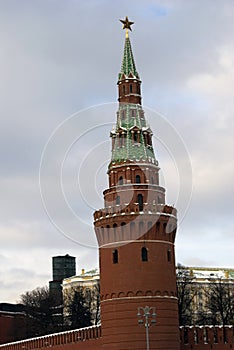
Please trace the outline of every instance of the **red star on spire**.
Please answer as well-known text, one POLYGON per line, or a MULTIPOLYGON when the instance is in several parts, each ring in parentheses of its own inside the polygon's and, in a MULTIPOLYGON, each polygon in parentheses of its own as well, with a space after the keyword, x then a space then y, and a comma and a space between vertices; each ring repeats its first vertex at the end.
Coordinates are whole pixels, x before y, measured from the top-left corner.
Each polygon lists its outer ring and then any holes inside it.
POLYGON ((130 29, 132 32, 131 25, 135 23, 130 21, 129 22, 127 15, 125 19, 126 20, 120 20, 121 23, 123 23, 123 29, 128 29, 126 30, 130 29))

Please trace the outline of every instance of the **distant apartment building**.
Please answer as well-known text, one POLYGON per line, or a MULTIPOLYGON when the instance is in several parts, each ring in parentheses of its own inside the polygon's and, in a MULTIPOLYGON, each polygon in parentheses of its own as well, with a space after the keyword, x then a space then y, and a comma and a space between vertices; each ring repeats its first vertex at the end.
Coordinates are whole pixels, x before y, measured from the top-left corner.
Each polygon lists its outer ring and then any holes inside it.
MULTIPOLYGON (((177 276, 179 275, 179 271, 184 270, 187 274, 188 279, 187 284, 191 298, 192 323, 194 324, 202 322, 202 318, 208 319, 210 311, 209 304, 210 297, 212 293, 219 293, 223 295, 220 295, 220 302, 222 302, 222 298, 224 298, 224 293, 227 300, 227 292, 230 296, 230 303, 234 296, 234 269, 226 268, 193 267, 177 267, 177 276)), ((216 294, 216 298, 218 297, 216 294)))

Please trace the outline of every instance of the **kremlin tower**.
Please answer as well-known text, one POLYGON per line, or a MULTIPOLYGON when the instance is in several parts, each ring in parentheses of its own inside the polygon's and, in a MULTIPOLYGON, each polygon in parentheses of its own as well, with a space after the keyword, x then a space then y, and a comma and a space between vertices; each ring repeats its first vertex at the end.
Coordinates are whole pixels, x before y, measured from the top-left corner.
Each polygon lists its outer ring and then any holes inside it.
POLYGON ((101 307, 102 335, 102 348, 109 350, 145 349, 147 341, 151 350, 155 349, 176 350, 180 349, 176 281, 174 244, 177 224, 176 209, 171 206, 165 204, 165 189, 159 185, 159 166, 155 156, 152 140, 152 132, 147 122, 141 103, 141 81, 135 63, 129 37, 129 32, 133 23, 127 19, 121 21, 126 32, 125 44, 121 70, 118 76, 118 98, 119 104, 116 125, 110 134, 112 141, 112 153, 108 170, 109 186, 104 192, 104 208, 97 210, 94 214, 94 225, 99 247, 100 269, 101 307), (138 318, 143 325, 138 325, 138 318))

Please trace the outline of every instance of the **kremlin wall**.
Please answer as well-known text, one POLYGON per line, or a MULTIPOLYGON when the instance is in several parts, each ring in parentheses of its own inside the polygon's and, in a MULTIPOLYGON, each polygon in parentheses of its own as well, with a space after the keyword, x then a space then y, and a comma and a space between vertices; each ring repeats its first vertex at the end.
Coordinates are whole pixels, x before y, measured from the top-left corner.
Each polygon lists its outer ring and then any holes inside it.
MULTIPOLYGON (((0 345, 0 350, 26 350, 54 348, 56 350, 98 350, 102 350, 101 326, 91 326, 91 327, 59 333, 21 341, 0 345)), ((180 349, 183 350, 190 349, 203 350, 214 349, 219 350, 232 349, 234 345, 233 338, 233 327, 229 326, 225 327, 226 338, 224 341, 223 333, 223 327, 203 326, 197 327, 180 327, 179 331, 180 337, 180 349)), ((141 332, 143 337, 145 335, 143 326, 141 332)), ((146 348, 143 346, 142 350, 146 348)), ((150 349, 157 349, 156 347, 150 349)))
MULTIPOLYGON (((141 103, 141 80, 136 68, 129 36, 132 24, 127 17, 122 21, 126 34, 122 64, 118 79, 118 99, 119 105, 115 129, 111 131, 112 151, 108 171, 109 186, 104 192, 104 207, 94 212, 94 227, 99 247, 100 275, 101 325, 78 329, 0 345, 0 350, 29 350, 49 348, 68 350, 113 350, 135 350, 152 349, 176 350, 195 349, 199 350, 212 349, 223 350, 233 348, 233 326, 205 326, 179 327, 177 290, 176 285, 175 248, 174 244, 177 230, 177 210, 166 203, 166 189, 159 184, 159 163, 155 156, 152 140, 152 131, 146 120, 141 103)), ((10 312, 0 315, 0 337, 12 327, 20 330, 20 320, 12 318, 10 312)))

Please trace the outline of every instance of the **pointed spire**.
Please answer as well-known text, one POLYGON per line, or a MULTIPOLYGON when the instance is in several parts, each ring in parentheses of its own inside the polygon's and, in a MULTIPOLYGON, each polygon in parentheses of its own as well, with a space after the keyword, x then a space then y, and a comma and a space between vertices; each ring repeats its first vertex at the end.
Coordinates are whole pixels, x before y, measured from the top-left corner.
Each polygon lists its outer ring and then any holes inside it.
POLYGON ((131 73, 131 78, 135 78, 134 77, 139 79, 139 76, 137 72, 132 50, 130 41, 128 33, 131 29, 131 25, 135 23, 130 21, 129 21, 127 15, 125 19, 126 20, 120 20, 121 23, 123 23, 123 29, 126 29, 126 33, 124 49, 124 54, 122 62, 121 71, 119 75, 119 80, 123 74, 128 77, 131 73))
POLYGON ((121 71, 119 75, 119 79, 121 79, 121 77, 123 74, 127 77, 129 77, 130 73, 132 76, 132 78, 136 78, 139 79, 139 77, 138 72, 137 72, 135 63, 131 46, 130 38, 128 37, 125 38, 124 52, 121 69, 121 71))
POLYGON ((130 39, 128 35, 128 31, 131 30, 131 25, 135 22, 130 22, 127 16, 125 20, 120 20, 123 24, 123 29, 126 29, 126 34, 124 48, 124 53, 122 61, 121 70, 118 76, 119 96, 118 101, 122 103, 126 103, 141 104, 141 91, 140 87, 141 83, 139 75, 137 71, 132 51, 130 39))

